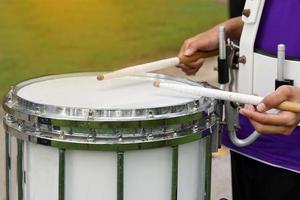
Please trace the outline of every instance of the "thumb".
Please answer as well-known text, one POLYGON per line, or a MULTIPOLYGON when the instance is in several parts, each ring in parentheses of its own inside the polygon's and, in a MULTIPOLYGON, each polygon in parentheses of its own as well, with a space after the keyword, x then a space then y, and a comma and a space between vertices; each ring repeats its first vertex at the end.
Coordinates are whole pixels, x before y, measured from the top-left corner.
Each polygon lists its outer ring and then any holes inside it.
POLYGON ((272 108, 276 107, 278 105, 282 102, 282 100, 278 98, 275 97, 277 96, 273 93, 274 94, 271 94, 265 97, 256 107, 257 111, 262 112, 266 112, 266 111, 271 109, 272 108))
POLYGON ((264 112, 268 110, 277 106, 285 100, 287 100, 290 92, 290 90, 288 86, 284 87, 280 87, 274 92, 266 96, 262 101, 262 102, 257 105, 257 110, 260 112, 264 112))

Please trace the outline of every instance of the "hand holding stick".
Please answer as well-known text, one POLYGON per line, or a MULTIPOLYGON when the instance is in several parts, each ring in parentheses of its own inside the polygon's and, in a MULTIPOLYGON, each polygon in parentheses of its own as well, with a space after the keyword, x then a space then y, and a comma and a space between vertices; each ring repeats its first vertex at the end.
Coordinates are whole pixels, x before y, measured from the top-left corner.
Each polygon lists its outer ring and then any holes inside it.
POLYGON ((105 74, 101 74, 97 76, 97 80, 101 81, 102 80, 111 78, 115 78, 128 75, 133 75, 145 73, 157 70, 159 70, 164 68, 176 66, 181 63, 189 63, 199 59, 200 58, 205 58, 217 55, 218 51, 216 50, 214 51, 207 51, 198 52, 194 54, 191 56, 185 56, 175 57, 157 61, 139 65, 129 67, 109 73, 105 74))
MULTIPOLYGON (((198 96, 202 96, 207 97, 223 100, 230 101, 247 104, 258 105, 263 99, 263 97, 238 93, 219 90, 215 89, 200 87, 196 86, 184 85, 169 83, 162 83, 158 81, 155 81, 153 85, 156 87, 164 88, 187 93, 194 94, 198 96)), ((276 108, 280 110, 293 112, 298 113, 300 113, 300 103, 297 103, 289 101, 284 101, 276 107, 276 108)))

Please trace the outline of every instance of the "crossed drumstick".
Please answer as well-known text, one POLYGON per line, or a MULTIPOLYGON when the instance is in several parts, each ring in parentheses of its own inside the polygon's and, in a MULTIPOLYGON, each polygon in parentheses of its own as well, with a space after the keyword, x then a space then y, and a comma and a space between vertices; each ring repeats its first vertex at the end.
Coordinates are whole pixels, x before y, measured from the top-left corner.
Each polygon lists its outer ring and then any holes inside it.
MULTIPOLYGON (((148 63, 129 67, 106 74, 105 75, 101 74, 96 77, 98 81, 129 75, 136 75, 161 69, 169 67, 175 66, 181 63, 188 63, 193 62, 201 58, 205 58, 217 55, 219 51, 215 50, 217 51, 199 52, 196 53, 192 56, 187 57, 185 56, 179 57, 175 57, 148 63)), ((164 88, 197 95, 198 96, 203 96, 223 100, 237 102, 239 103, 257 105, 262 101, 263 97, 239 93, 231 92, 215 89, 201 87, 188 85, 183 85, 172 83, 167 83, 155 81, 153 85, 159 88, 164 88)), ((280 110, 293 112, 300 113, 300 104, 293 102, 289 101, 285 101, 276 107, 276 108, 280 110)))

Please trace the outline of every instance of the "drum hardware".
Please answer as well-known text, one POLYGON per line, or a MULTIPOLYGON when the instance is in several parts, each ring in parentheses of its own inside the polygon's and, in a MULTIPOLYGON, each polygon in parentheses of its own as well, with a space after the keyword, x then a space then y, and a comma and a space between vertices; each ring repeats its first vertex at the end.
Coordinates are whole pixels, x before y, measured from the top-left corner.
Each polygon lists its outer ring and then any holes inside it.
POLYGON ((6 112, 5 117, 4 119, 9 123, 11 123, 15 121, 14 117, 11 115, 7 113, 6 112))
POLYGON ((92 128, 91 128, 88 135, 87 140, 89 142, 95 142, 96 134, 96 130, 92 128))
POLYGON ((244 139, 240 139, 238 138, 236 133, 237 129, 238 128, 240 127, 238 121, 238 109, 231 106, 230 102, 225 102, 226 121, 227 127, 231 141, 237 146, 242 147, 247 146, 253 143, 260 135, 258 132, 254 132, 246 138, 244 139))
POLYGON ((148 118, 154 118, 153 112, 154 111, 150 110, 148 112, 148 118))
POLYGON ((241 128, 241 126, 237 123, 233 125, 235 126, 234 127, 236 131, 240 130, 241 128))
MULTIPOLYGON (((258 138, 260 134, 255 132, 251 135, 248 137, 244 139, 239 139, 237 136, 236 132, 240 127, 238 117, 239 119, 238 110, 239 104, 233 101, 230 101, 226 100, 228 101, 223 101, 224 105, 224 111, 222 120, 225 122, 220 126, 224 126, 224 124, 226 124, 229 135, 230 138, 233 143, 234 144, 241 147, 250 145, 252 143, 258 138)), ((240 63, 246 64, 246 57, 244 56, 239 57, 239 47, 236 45, 228 38, 227 41, 227 55, 226 53, 227 59, 227 67, 226 65, 227 71, 229 67, 230 72, 229 91, 233 91, 233 85, 238 86, 235 83, 237 79, 237 72, 239 64, 240 63)), ((219 73, 218 76, 226 76, 229 80, 229 76, 228 72, 224 74, 223 75, 219 73)), ((247 12, 244 14, 249 14, 247 17, 250 16, 250 11, 251 10, 244 10, 247 12)), ((225 87, 221 85, 220 89, 224 89, 225 87)), ((235 86, 235 91, 237 91, 237 89, 235 86)))
POLYGON ((195 124, 195 125, 192 126, 192 133, 198 133, 199 131, 199 126, 195 124))
POLYGON ((152 133, 149 133, 149 135, 148 133, 146 137, 148 141, 150 141, 154 139, 154 137, 152 133))
POLYGON ((35 111, 34 111, 36 115, 41 115, 42 111, 42 108, 39 106, 38 105, 35 109, 35 111))
POLYGON ((88 113, 88 120, 93 120, 95 116, 95 114, 93 110, 89 110, 88 113))
POLYGON ((68 132, 69 135, 73 135, 73 129, 71 127, 68 132))
POLYGON ((64 131, 59 131, 59 139, 64 140, 66 138, 65 133, 64 131))
MULTIPOLYGON (((236 130, 237 132, 240 128, 239 121, 239 116, 238 111, 241 105, 237 102, 230 101, 226 101, 224 102, 225 110, 225 117, 224 121, 221 126, 227 126, 227 129, 229 133, 229 136, 232 142, 237 146, 245 146, 249 145, 257 139, 259 135, 255 133, 254 135, 244 140, 239 139, 236 134, 236 130)), ((228 40, 228 47, 229 51, 228 56, 228 64, 230 71, 230 76, 229 91, 233 91, 233 86, 235 86, 234 92, 235 91, 237 91, 237 80, 239 65, 239 63, 245 64, 246 62, 246 57, 244 56, 239 57, 239 46, 229 39, 228 40)))
POLYGON ((10 178, 10 173, 9 173, 11 169, 11 165, 10 148, 11 150, 10 145, 10 139, 8 134, 5 134, 5 157, 6 171, 5 169, 6 173, 5 175, 6 177, 6 192, 5 190, 6 194, 6 200, 9 200, 10 198, 10 187, 8 187, 10 183, 11 179, 10 178))
POLYGON ((294 80, 289 79, 285 79, 284 77, 285 61, 285 45, 283 44, 279 44, 277 47, 277 79, 275 79, 275 90, 279 87, 283 85, 294 85, 294 80))
POLYGON ((221 132, 219 122, 219 118, 214 114, 212 114, 210 119, 207 119, 205 126, 207 127, 210 133, 212 133, 211 148, 212 153, 217 152, 218 150, 221 146, 221 138, 220 136, 221 132), (211 126, 211 124, 215 124, 218 126, 211 126))
POLYGON ((118 139, 119 142, 122 142, 123 141, 123 137, 122 134, 119 134, 118 139))
POLYGON ((24 122, 23 121, 19 121, 18 124, 18 130, 21 131, 23 130, 24 126, 24 122))
POLYGON ((239 56, 239 46, 238 46, 232 41, 228 38, 227 42, 227 46, 228 50, 227 49, 228 55, 227 53, 228 58, 227 58, 229 70, 230 70, 230 78, 228 90, 231 91, 237 91, 237 82, 236 84, 238 74, 239 64, 238 60, 239 56), (234 90, 233 88, 234 86, 234 90))
POLYGON ((65 149, 59 149, 58 167, 58 200, 65 200, 65 149))
POLYGON ((219 48, 218 65, 218 82, 220 85, 220 89, 224 91, 225 87, 229 80, 228 67, 226 56, 226 41, 225 30, 224 26, 220 26, 219 29, 219 48))
POLYGON ((24 190, 23 192, 24 184, 25 183, 24 180, 25 180, 24 175, 24 166, 23 162, 24 156, 23 157, 24 148, 24 144, 23 140, 19 139, 17 139, 17 174, 18 192, 18 199, 20 199, 22 200, 24 196, 24 190))
POLYGON ((11 86, 9 92, 8 93, 4 98, 4 102, 6 102, 8 104, 13 104, 14 103, 13 100, 14 102, 13 96, 13 92, 15 89, 15 87, 13 86, 11 86))
POLYGON ((34 131, 36 134, 39 133, 40 133, 40 125, 38 123, 34 123, 33 125, 34 131))

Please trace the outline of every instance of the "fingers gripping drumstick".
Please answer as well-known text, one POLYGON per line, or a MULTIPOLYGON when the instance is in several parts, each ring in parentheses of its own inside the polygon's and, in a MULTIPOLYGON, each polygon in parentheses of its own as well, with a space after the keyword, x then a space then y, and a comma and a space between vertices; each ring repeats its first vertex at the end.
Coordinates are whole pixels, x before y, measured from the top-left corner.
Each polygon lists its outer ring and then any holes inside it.
MULTIPOLYGON (((184 85, 168 83, 162 83, 158 81, 156 81, 152 84, 156 87, 164 88, 178 91, 193 94, 200 96, 203 96, 222 100, 231 101, 247 104, 258 105, 263 99, 263 97, 232 92, 214 89, 195 86, 184 85)), ((288 101, 284 101, 276 107, 276 108, 280 110, 293 112, 298 113, 300 113, 300 104, 298 103, 288 101)))
POLYGON ((106 74, 105 75, 101 74, 97 76, 97 80, 102 80, 110 78, 116 78, 122 76, 136 74, 140 74, 157 70, 169 67, 175 66, 181 63, 185 64, 193 62, 199 59, 200 58, 205 58, 217 55, 218 51, 216 50, 214 51, 207 51, 197 52, 191 56, 185 56, 175 57, 157 61, 139 65, 129 67, 119 70, 106 74))

